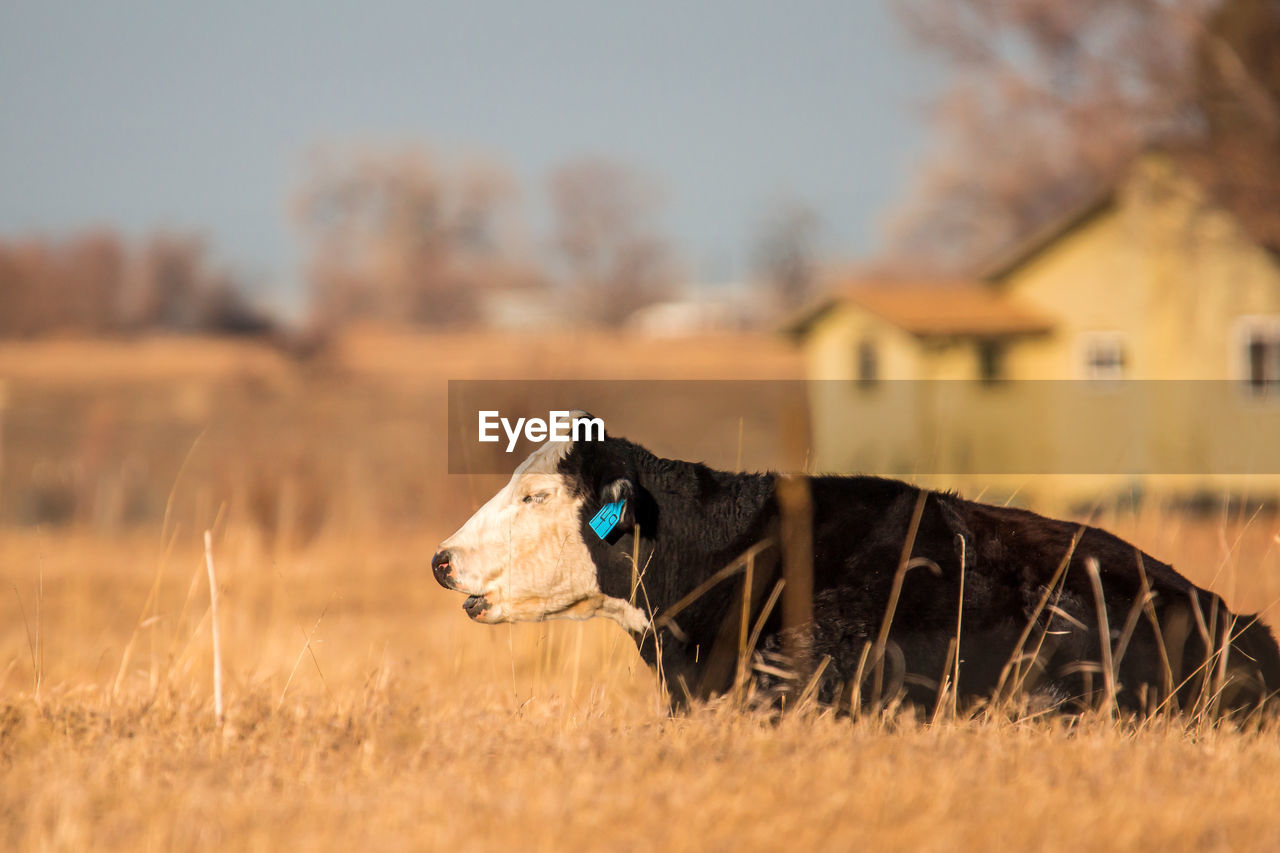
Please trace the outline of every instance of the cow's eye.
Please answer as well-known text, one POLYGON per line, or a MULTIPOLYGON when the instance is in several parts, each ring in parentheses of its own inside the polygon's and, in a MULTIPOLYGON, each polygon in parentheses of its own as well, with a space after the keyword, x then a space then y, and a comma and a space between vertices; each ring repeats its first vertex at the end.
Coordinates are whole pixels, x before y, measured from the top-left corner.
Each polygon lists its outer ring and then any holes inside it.
POLYGON ((549 493, 543 492, 534 494, 530 494, 523 497, 522 502, 526 504, 542 504, 547 498, 549 493))

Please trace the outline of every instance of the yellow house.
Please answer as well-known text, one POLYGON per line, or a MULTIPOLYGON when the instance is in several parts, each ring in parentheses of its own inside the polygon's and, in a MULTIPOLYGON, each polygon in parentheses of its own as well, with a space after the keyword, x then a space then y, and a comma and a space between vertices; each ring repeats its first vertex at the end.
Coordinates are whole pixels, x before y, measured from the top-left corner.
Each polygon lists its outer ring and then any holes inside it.
POLYGON ((788 325, 802 342, 810 380, 810 395, 814 468, 829 471, 878 471, 1040 503, 1082 504, 1104 496, 1148 494, 1184 498, 1224 494, 1280 497, 1280 246, 1270 245, 1210 198, 1167 154, 1152 152, 1137 158, 1124 179, 993 261, 972 281, 930 281, 847 278, 788 325))

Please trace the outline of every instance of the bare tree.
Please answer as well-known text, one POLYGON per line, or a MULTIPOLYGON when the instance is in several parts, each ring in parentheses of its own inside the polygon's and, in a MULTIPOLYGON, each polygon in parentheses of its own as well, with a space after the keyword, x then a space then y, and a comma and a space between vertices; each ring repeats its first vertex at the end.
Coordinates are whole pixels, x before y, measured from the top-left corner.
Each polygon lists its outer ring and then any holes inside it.
POLYGON ((207 249, 203 240, 193 235, 160 233, 151 237, 141 251, 130 291, 126 314, 128 324, 135 328, 164 328, 172 330, 192 330, 201 325, 200 309, 201 293, 210 274, 207 268, 207 249))
POLYGON ((567 273, 577 307, 583 317, 605 325, 618 325, 637 309, 669 295, 674 278, 674 257, 669 243, 657 228, 662 198, 650 180, 624 165, 603 158, 583 158, 563 165, 552 174, 549 185, 554 221, 554 245, 567 273))
POLYGON ((794 309, 809 299, 813 292, 817 270, 821 221, 816 211, 808 204, 794 200, 780 203, 766 216, 758 231, 753 252, 755 267, 772 292, 779 306, 785 309, 794 309))
POLYGON ((1280 0, 1226 0, 1196 33, 1193 102, 1200 120, 1200 143, 1192 147, 1190 167, 1211 191, 1215 199, 1234 210, 1242 223, 1263 243, 1280 250, 1280 0))
POLYGON ((330 325, 360 318, 441 326, 471 323, 479 317, 478 295, 483 288, 513 273, 517 263, 505 253, 515 198, 514 184, 503 167, 480 161, 449 170, 424 150, 410 149, 364 152, 323 152, 315 157, 295 201, 295 216, 309 245, 308 271, 313 310, 320 322, 330 325))
MULTIPOLYGON (((897 6, 913 35, 952 70, 951 83, 931 107, 941 149, 919 175, 910 197, 891 222, 891 242, 899 257, 928 258, 936 265, 954 267, 985 255, 1091 195, 1117 174, 1141 146, 1155 141, 1190 152, 1208 153, 1235 146, 1246 134, 1274 140, 1278 105, 1275 66, 1280 23, 1277 0, 1075 0, 904 0, 897 6)), ((1273 150, 1271 142, 1248 146, 1254 174, 1273 150)), ((1211 187, 1221 182, 1213 176, 1205 176, 1211 187)))

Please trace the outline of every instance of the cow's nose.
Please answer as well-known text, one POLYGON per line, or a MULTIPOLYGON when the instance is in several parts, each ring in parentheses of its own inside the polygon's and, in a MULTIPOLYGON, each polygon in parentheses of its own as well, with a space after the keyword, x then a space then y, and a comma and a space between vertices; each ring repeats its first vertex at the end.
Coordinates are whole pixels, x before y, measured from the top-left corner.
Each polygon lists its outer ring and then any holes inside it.
POLYGON ((434 577, 442 586, 448 589, 457 589, 452 573, 452 554, 447 550, 441 550, 434 555, 431 561, 431 565, 434 577))

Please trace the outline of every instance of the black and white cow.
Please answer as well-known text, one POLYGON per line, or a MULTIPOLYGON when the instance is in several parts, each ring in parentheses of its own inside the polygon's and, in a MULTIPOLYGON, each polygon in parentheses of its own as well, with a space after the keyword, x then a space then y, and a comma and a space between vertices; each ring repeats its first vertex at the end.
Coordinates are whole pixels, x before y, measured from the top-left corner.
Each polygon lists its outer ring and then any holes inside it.
POLYGON ((1168 566, 1104 530, 919 489, 904 482, 867 476, 809 478, 812 519, 812 621, 787 627, 773 591, 783 578, 776 474, 729 474, 695 463, 664 459, 627 440, 607 435, 602 441, 546 443, 517 468, 508 484, 441 545, 431 564, 440 584, 467 595, 463 610, 475 621, 489 623, 606 617, 631 633, 644 660, 664 675, 674 706, 727 691, 738 673, 749 672, 759 695, 784 696, 811 672, 818 700, 837 704, 873 695, 870 683, 928 709, 935 703, 941 680, 958 672, 957 695, 973 700, 1019 687, 1036 702, 1066 709, 1094 703, 1109 686, 1121 708, 1145 713, 1162 706, 1186 708, 1212 694, 1226 707, 1255 707, 1280 687, 1280 652, 1268 629, 1253 615, 1230 614, 1221 598, 1192 584, 1168 566), (589 525, 602 506, 625 500, 619 523, 602 539, 589 525), (762 626, 743 669, 741 625, 762 626), (1101 643, 1099 589, 1111 642, 1101 643), (748 564, 753 572, 746 620, 742 617, 748 564), (958 632, 959 663, 952 656, 958 632))

